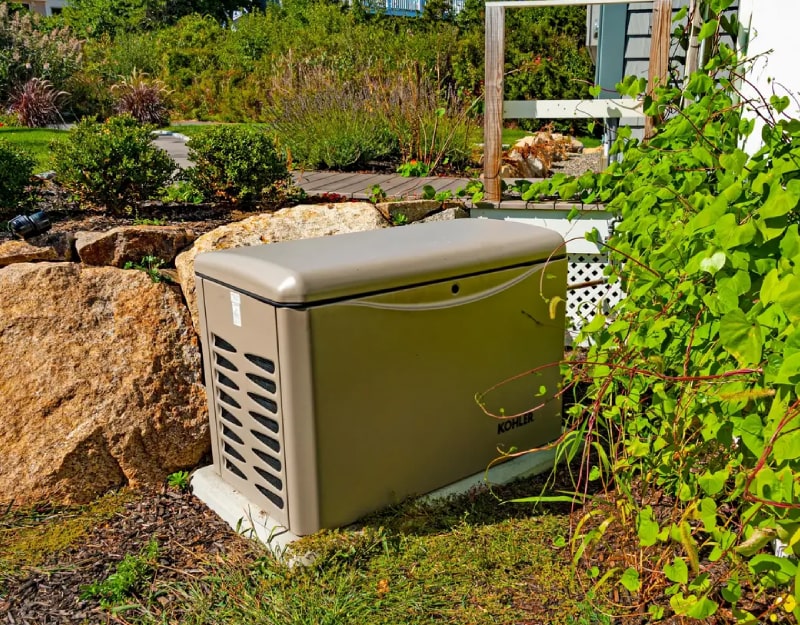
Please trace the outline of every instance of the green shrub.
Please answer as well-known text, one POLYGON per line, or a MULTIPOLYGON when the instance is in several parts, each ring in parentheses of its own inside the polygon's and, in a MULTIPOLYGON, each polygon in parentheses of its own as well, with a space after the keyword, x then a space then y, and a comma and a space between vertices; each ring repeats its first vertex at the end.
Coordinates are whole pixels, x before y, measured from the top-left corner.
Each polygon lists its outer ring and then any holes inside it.
POLYGON ((106 207, 112 214, 128 211, 141 201, 157 197, 169 182, 177 166, 167 153, 155 146, 152 140, 151 127, 139 125, 131 116, 110 117, 104 124, 84 119, 72 129, 64 141, 53 144, 55 168, 59 182, 66 188, 75 193, 85 202, 106 207))
POLYGON ((187 171, 188 178, 207 200, 217 200, 246 205, 268 200, 280 187, 288 182, 289 176, 286 160, 277 151, 273 141, 263 129, 246 126, 214 126, 194 137, 188 142, 189 156, 196 166, 187 171))
POLYGON ((34 158, 5 140, 0 139, 0 215, 8 214, 16 208, 24 199, 24 191, 33 173, 34 158))

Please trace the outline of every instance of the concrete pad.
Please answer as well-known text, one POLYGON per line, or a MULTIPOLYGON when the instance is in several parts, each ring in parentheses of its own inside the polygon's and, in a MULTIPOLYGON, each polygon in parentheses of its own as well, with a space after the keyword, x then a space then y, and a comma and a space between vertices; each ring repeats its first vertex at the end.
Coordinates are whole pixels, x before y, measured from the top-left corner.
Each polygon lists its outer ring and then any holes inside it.
MULTIPOLYGON (((276 522, 262 509, 221 479, 211 465, 195 471, 191 479, 192 492, 233 529, 238 533, 260 540, 278 559, 284 559, 287 548, 291 543, 301 538, 276 522)), ((478 486, 504 484, 519 478, 535 475, 551 470, 555 460, 555 449, 548 449, 527 454, 495 466, 488 470, 463 479, 422 496, 423 501, 433 501, 463 494, 478 486)), ((312 554, 285 560, 290 565, 306 563, 314 558, 312 554)))

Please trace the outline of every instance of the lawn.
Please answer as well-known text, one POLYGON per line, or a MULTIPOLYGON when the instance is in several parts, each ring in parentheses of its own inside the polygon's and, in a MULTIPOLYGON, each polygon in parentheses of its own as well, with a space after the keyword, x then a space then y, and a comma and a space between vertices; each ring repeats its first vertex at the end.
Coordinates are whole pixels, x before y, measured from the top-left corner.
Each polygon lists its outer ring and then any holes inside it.
POLYGON ((67 131, 61 130, 14 127, 1 127, 0 132, 0 138, 18 146, 33 156, 36 161, 35 171, 40 172, 51 169, 50 160, 50 145, 51 141, 60 139, 66 135, 67 131))

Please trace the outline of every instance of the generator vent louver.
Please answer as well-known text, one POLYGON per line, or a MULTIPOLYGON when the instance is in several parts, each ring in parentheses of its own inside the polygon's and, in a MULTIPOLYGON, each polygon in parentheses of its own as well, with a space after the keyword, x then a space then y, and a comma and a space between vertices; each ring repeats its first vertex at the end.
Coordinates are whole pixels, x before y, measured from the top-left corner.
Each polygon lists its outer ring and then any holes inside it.
POLYGON ((254 489, 282 511, 285 506, 285 482, 281 419, 278 398, 278 379, 275 359, 251 353, 242 353, 231 341, 212 333, 212 363, 217 413, 219 421, 217 430, 220 438, 221 467, 232 481, 243 490, 254 489))

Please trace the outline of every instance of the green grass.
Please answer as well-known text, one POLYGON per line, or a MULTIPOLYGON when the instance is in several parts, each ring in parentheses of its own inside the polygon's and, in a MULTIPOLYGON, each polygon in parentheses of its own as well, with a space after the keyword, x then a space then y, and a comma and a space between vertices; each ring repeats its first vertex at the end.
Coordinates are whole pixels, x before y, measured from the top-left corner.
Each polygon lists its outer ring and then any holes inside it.
MULTIPOLYGON (((607 622, 592 606, 573 571, 566 539, 569 533, 569 515, 555 510, 534 512, 530 506, 503 504, 488 493, 474 493, 435 504, 410 502, 364 520, 355 527, 319 533, 292 545, 289 555, 315 554, 312 565, 288 567, 267 553, 245 564, 219 566, 212 575, 154 587, 159 603, 139 603, 135 618, 130 610, 125 617, 132 623, 152 624, 164 622, 231 624, 250 623, 303 625, 375 625, 463 623, 478 625, 544 622, 554 625, 607 622)), ((529 482, 515 494, 538 492, 529 482)))
MULTIPOLYGON (((505 504, 485 490, 436 503, 408 502, 370 517, 347 529, 320 532, 295 543, 287 555, 315 555, 311 565, 287 566, 255 542, 251 555, 213 561, 187 570, 161 570, 157 561, 140 553, 127 554, 132 562, 146 561, 151 568, 134 576, 138 590, 131 591, 121 572, 84 590, 84 595, 114 613, 125 612, 125 622, 140 625, 173 622, 185 624, 354 625, 442 624, 503 625, 526 622, 540 622, 555 625, 607 623, 587 595, 588 577, 572 568, 569 541, 569 514, 558 508, 535 510, 528 504, 505 504)), ((88 505, 80 515, 69 509, 65 520, 56 511, 45 518, 5 517, 5 531, 0 532, 0 551, 13 555, 3 563, 8 576, 42 564, 41 548, 51 555, 85 538, 86 522, 105 522, 106 515, 120 504, 112 497, 99 507, 88 505)), ((539 493, 541 481, 527 480, 501 492, 504 499, 539 493)), ((59 559, 59 566, 72 566, 59 559)))
POLYGON ((1 127, 0 132, 0 138, 16 145, 30 154, 36 159, 35 171, 40 172, 51 169, 49 145, 51 141, 62 139, 68 131, 60 130, 13 127, 1 127))

